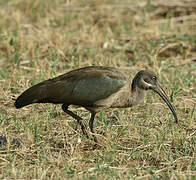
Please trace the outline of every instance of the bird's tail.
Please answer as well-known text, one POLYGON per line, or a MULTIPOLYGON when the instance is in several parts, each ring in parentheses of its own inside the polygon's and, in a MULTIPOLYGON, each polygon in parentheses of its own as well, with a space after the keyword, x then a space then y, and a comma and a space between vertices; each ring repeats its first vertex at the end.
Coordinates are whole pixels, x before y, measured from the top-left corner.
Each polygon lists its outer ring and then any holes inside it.
POLYGON ((21 108, 30 104, 37 103, 44 103, 46 102, 47 104, 48 94, 48 90, 47 83, 42 82, 42 83, 37 84, 31 87, 22 93, 16 100, 14 104, 16 108, 21 108))

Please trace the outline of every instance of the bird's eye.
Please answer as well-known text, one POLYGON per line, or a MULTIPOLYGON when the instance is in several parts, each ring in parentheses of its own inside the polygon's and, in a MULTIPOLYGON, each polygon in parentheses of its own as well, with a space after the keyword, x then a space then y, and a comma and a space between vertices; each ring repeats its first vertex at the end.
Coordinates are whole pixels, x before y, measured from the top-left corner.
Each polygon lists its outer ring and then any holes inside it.
POLYGON ((157 79, 155 75, 154 77, 153 75, 152 80, 156 80, 157 79))

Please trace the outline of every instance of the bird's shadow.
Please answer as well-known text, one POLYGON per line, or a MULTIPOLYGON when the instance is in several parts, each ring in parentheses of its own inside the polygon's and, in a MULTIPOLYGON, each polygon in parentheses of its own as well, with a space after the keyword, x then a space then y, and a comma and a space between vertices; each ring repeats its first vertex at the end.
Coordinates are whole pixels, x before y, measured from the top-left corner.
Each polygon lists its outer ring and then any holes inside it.
POLYGON ((6 149, 8 145, 12 147, 13 148, 17 148, 21 147, 21 141, 16 138, 14 138, 10 141, 9 142, 6 136, 4 136, 0 135, 0 149, 6 149))

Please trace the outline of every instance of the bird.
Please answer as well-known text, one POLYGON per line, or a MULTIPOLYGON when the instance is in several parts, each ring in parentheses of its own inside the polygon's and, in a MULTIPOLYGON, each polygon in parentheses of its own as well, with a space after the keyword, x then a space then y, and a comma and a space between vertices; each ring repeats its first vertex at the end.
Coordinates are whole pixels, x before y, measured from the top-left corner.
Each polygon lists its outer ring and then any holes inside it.
POLYGON ((119 69, 114 67, 96 66, 88 66, 73 70, 54 78, 43 81, 31 87, 23 92, 16 100, 14 104, 17 109, 35 103, 43 103, 62 104, 62 109, 63 111, 77 120, 77 125, 80 125, 82 132, 88 139, 89 137, 85 127, 82 122, 82 118, 71 111, 67 108, 71 105, 74 105, 85 108, 87 110, 91 113, 89 124, 90 130, 95 142, 98 142, 95 134, 93 125, 95 117, 98 112, 108 108, 126 108, 134 106, 140 103, 144 98, 148 90, 152 90, 158 94, 165 102, 171 111, 174 117, 176 123, 178 123, 177 115, 174 108, 169 100, 168 96, 161 86, 155 73, 149 70, 140 70, 135 76, 132 81, 129 76, 119 69))

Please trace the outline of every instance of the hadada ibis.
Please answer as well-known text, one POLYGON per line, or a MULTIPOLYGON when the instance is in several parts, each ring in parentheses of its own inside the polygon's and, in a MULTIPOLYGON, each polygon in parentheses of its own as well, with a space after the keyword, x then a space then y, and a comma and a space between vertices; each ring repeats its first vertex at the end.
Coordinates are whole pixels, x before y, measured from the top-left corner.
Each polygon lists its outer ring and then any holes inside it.
POLYGON ((177 115, 166 94, 162 88, 159 83, 156 75, 152 71, 146 70, 142 70, 137 73, 132 81, 129 79, 130 78, 118 69, 113 67, 94 66, 90 66, 74 70, 59 76, 52 79, 46 80, 31 87, 22 93, 16 100, 14 104, 16 108, 21 108, 30 104, 37 103, 45 103, 62 104, 63 111, 71 116, 76 119, 82 130, 84 134, 88 137, 85 127, 82 122, 82 118, 72 112, 73 111, 68 110, 69 105, 74 105, 83 107, 91 112, 91 117, 89 123, 90 131, 92 132, 95 142, 97 142, 97 139, 94 134, 93 124, 96 113, 106 108, 125 108, 130 107, 136 105, 142 101, 145 95, 147 90, 152 90, 157 93, 166 103, 173 114, 176 124, 178 121, 177 115))

